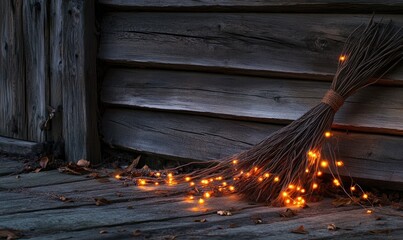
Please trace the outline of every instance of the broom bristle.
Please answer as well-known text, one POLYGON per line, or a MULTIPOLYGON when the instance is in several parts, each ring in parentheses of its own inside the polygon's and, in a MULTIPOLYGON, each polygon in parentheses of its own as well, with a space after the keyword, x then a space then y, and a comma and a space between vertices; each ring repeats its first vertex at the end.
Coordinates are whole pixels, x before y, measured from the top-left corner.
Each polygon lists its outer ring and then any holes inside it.
POLYGON ((326 95, 323 101, 287 126, 277 131, 252 148, 236 155, 219 160, 207 161, 209 166, 186 175, 195 180, 205 179, 205 184, 216 190, 225 191, 235 191, 249 199, 260 202, 272 202, 277 200, 289 202, 293 201, 301 204, 304 200, 300 197, 314 190, 325 137, 325 132, 331 129, 332 124, 335 113, 346 98, 358 90, 375 82, 401 60, 403 56, 403 42, 400 30, 391 23, 376 23, 371 19, 368 25, 358 27, 349 37, 340 56, 338 68, 331 86, 331 90, 326 95))

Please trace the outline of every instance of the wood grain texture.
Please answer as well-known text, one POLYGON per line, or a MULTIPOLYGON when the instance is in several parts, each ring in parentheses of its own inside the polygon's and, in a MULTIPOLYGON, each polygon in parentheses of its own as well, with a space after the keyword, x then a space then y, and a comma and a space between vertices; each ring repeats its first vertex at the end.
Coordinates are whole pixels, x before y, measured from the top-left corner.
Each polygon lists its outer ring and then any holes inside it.
MULTIPOLYGON (((10 138, 0 136, 0 152, 9 154, 27 156, 32 157, 37 156, 44 151, 44 145, 40 143, 10 138)), ((0 161, 1 163, 1 158, 0 161)))
POLYGON ((19 0, 5 0, 0 2, 0 107, 0 135, 8 137, 23 139, 27 138, 27 133, 25 103, 25 80, 24 57, 24 47, 22 35, 23 33, 22 10, 23 1, 19 0))
POLYGON ((55 116, 51 121, 51 125, 50 132, 47 136, 47 140, 59 141, 63 138, 62 132, 63 126, 62 108, 63 104, 62 102, 63 96, 62 88, 63 70, 64 59, 63 58, 63 17, 62 0, 52 0, 49 4, 49 22, 48 20, 49 28, 49 105, 54 109, 58 110, 55 116))
MULTIPOLYGON (((138 151, 163 155, 173 158, 181 158, 189 161, 194 159, 200 160, 221 158, 249 148, 282 126, 248 122, 227 120, 205 117, 169 113, 113 109, 108 109, 103 117, 102 132, 104 141, 108 144, 138 151)), ((342 170, 341 174, 346 175, 350 174, 355 178, 369 179, 387 182, 389 187, 403 189, 403 168, 401 163, 403 154, 403 144, 402 137, 353 133, 335 132, 334 144, 337 148, 337 155, 344 160, 348 172, 342 170)))
MULTIPOLYGON (((371 16, 346 14, 341 15, 325 14, 270 14, 248 13, 163 13, 125 12, 107 12, 103 19, 99 55, 100 59, 116 64, 127 64, 136 66, 157 67, 161 68, 227 72, 268 76, 277 76, 297 78, 324 79, 330 80, 335 72, 339 53, 347 36, 359 25, 368 21, 371 16)), ((400 64, 394 72, 386 77, 389 83, 403 84, 403 64, 400 64)), ((386 19, 393 19, 397 25, 403 26, 403 15, 381 15, 386 19)))
POLYGON ((403 1, 397 1, 360 0, 356 1, 328 0, 300 1, 290 0, 286 1, 266 0, 202 0, 204 1, 196 0, 144 0, 140 1, 124 0, 100 0, 99 2, 106 7, 125 11, 129 10, 156 11, 232 11, 241 12, 245 11, 258 12, 340 12, 344 13, 347 12, 373 13, 388 12, 401 12, 403 9, 403 1))
MULTIPOLYGON (((208 115, 221 116, 229 118, 276 123, 288 123, 300 117, 307 111, 320 102, 330 85, 326 82, 279 79, 270 79, 254 77, 187 72, 152 70, 118 69, 110 69, 105 76, 102 89, 101 98, 104 103, 136 108, 188 112, 200 115, 208 115)), ((348 98, 341 110, 336 114, 334 128, 403 135, 403 87, 393 87, 371 86, 348 98)))
POLYGON ((23 2, 23 17, 24 27, 23 31, 25 64, 26 84, 25 94, 26 98, 27 126, 27 140, 31 141, 40 142, 45 141, 45 135, 41 128, 42 125, 46 118, 47 95, 48 71, 48 38, 46 26, 47 18, 47 0, 28 0, 23 2))
POLYGON ((66 161, 77 161, 83 158, 95 163, 100 160, 100 155, 96 113, 97 99, 96 74, 95 70, 96 56, 96 45, 94 7, 94 1, 70 0, 72 1, 63 1, 63 31, 69 34, 63 34, 63 54, 64 64, 62 85, 63 91, 63 134, 65 142, 66 161))

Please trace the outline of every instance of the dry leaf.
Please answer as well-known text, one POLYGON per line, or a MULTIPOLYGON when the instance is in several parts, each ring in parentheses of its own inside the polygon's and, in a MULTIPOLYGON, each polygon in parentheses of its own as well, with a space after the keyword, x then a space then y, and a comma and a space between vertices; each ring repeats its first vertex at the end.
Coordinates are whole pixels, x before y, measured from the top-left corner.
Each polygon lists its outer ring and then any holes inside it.
POLYGON ((139 230, 134 230, 136 231, 133 231, 132 235, 135 236, 139 236, 143 233, 139 230))
POLYGON ((233 214, 229 211, 225 210, 221 210, 217 211, 217 214, 221 216, 230 216, 233 214))
POLYGON ((84 159, 80 159, 77 163, 77 166, 82 167, 89 167, 90 163, 91 162, 84 159))
POLYGON ((0 229, 0 238, 3 239, 3 238, 9 240, 17 239, 21 236, 20 235, 19 231, 11 229, 0 229))
POLYGON ((193 221, 196 222, 200 222, 203 223, 208 221, 205 219, 197 219, 193 221))
POLYGON ((98 233, 103 234, 105 234, 109 232, 106 230, 102 230, 98 233))
POLYGON ((37 168, 33 171, 36 173, 38 173, 43 169, 41 168, 37 168))
POLYGON ((339 198, 332 201, 332 204, 336 207, 346 206, 353 205, 359 202, 359 199, 355 197, 351 197, 353 198, 339 198))
POLYGON ((338 227, 334 224, 328 224, 327 229, 330 231, 336 231, 340 229, 339 227, 338 227))
POLYGON ((138 156, 138 157, 134 159, 130 165, 123 170, 128 173, 129 173, 133 171, 133 170, 138 164, 141 156, 138 156))
POLYGON ((70 198, 68 198, 62 195, 62 196, 59 197, 59 201, 60 200, 64 202, 72 202, 74 201, 70 198))
POLYGON ((94 198, 95 202, 95 203, 97 206, 101 206, 110 204, 112 203, 108 200, 104 198, 94 198))
POLYGON ((291 231, 292 233, 303 234, 308 234, 308 230, 307 232, 302 224, 301 226, 300 226, 297 228, 291 231))
POLYGON ((289 218, 297 215, 296 211, 293 210, 289 208, 288 208, 283 212, 278 213, 280 214, 280 216, 289 218))
POLYGON ((40 160, 39 164, 43 170, 44 169, 46 168, 49 161, 49 158, 45 156, 46 157, 42 157, 40 160))
POLYGON ((95 172, 91 173, 87 176, 90 178, 92 178, 96 179, 100 178, 100 177, 99 173, 95 172))

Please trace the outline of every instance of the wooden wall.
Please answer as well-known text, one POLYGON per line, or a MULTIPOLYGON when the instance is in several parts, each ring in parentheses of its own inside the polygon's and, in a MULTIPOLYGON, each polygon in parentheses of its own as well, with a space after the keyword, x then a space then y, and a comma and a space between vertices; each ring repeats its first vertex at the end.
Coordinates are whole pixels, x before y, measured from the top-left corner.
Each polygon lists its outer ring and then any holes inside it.
MULTIPOLYGON (((201 160, 219 158, 249 148, 277 129, 294 120, 320 101, 329 86, 337 64, 338 55, 347 36, 357 26, 368 21, 375 10, 377 18, 384 17, 403 27, 403 1, 356 1, 350 4, 336 0, 300 1, 248 1, 244 0, 228 1, 186 1, 182 0, 152 1, 100 0, 104 12, 101 24, 101 36, 98 56, 107 70, 103 78, 101 100, 105 108, 102 125, 102 139, 108 144, 123 148, 175 158, 201 160)), ((337 113, 334 124, 335 134, 340 158, 344 160, 352 177, 389 182, 401 189, 403 183, 403 63, 395 71, 381 80, 379 84, 369 87, 347 100, 341 111, 337 113)))
POLYGON ((53 141, 65 144, 65 156, 68 161, 75 161, 84 158, 99 162, 99 144, 96 113, 97 105, 97 91, 95 74, 97 38, 95 27, 95 2, 86 0, 1 0, 0 5, 0 136, 0 151, 29 154, 31 149, 38 153, 38 149, 34 143, 41 143, 53 141), (52 108, 56 110, 53 118, 49 119, 52 108), (48 126, 43 126, 46 121, 48 126))

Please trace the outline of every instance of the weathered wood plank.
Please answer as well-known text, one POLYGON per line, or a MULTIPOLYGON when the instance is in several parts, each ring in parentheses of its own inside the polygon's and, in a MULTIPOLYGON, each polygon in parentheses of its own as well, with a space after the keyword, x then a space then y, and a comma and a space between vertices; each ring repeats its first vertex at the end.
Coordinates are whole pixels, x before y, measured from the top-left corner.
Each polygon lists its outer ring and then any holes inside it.
MULTIPOLYGON (((177 158, 202 160, 219 158, 227 156, 249 148, 282 126, 220 119, 206 117, 168 113, 130 110, 108 109, 103 118, 102 131, 105 143, 139 151, 163 155, 177 158)), ((344 161, 349 173, 341 171, 342 175, 350 175, 355 178, 369 179, 389 182, 383 186, 403 190, 403 169, 401 164, 403 153, 403 142, 401 137, 393 136, 353 133, 335 132, 335 140, 339 153, 339 157, 344 161)))
POLYGON ((42 125, 46 118, 46 109, 47 103, 46 99, 47 77, 48 68, 47 61, 47 47, 48 47, 46 27, 47 13, 47 0, 28 0, 23 2, 23 6, 24 38, 24 48, 26 83, 25 88, 27 119, 27 140, 31 141, 40 142, 45 141, 45 135, 41 128, 42 125))
MULTIPOLYGON (((101 98, 104 103, 112 104, 129 107, 188 112, 205 115, 221 116, 238 119, 246 119, 256 121, 280 123, 288 123, 298 118, 311 108, 320 102, 324 94, 330 86, 330 83, 314 81, 307 81, 276 79, 266 79, 253 77, 185 72, 152 70, 112 69, 105 76, 101 98)), ((389 87, 373 86, 359 92, 347 100, 343 107, 335 116, 334 128, 403 135, 403 88, 397 87, 389 87)))
POLYGON ((0 171, 0 176, 3 176, 11 174, 17 173, 22 170, 23 166, 23 163, 19 161, 7 159, 7 158, 0 157, 0 162, 1 166, 0 171))
POLYGON ((95 13, 94 0, 87 1, 63 1, 63 31, 69 34, 63 34, 63 59, 64 59, 62 84, 63 94, 63 133, 65 144, 66 161, 77 161, 83 158, 87 159, 94 163, 100 161, 100 154, 98 133, 96 112, 97 100, 97 85, 95 68, 96 56, 95 13))
POLYGON ((44 148, 43 144, 39 143, 21 140, 20 140, 12 138, 1 137, 0 135, 0 152, 11 154, 21 155, 26 156, 36 156, 43 152, 44 148))
MULTIPOLYGON (((100 59, 112 63, 151 67, 186 69, 209 71, 227 72, 268 76, 276 76, 330 80, 335 72, 339 53, 346 38, 357 26, 368 21, 371 16, 365 15, 354 15, 310 14, 269 14, 245 13, 158 13, 158 19, 154 13, 118 12, 110 12, 105 15, 103 20, 99 54, 100 59)), ((403 64, 400 64, 394 72, 386 77, 389 83, 403 84, 403 64)), ((387 19, 393 19, 397 25, 403 25, 403 15, 382 15, 387 19)))
POLYGON ((49 16, 48 20, 49 28, 49 105, 57 111, 50 123, 50 133, 47 137, 47 140, 60 141, 63 137, 62 132, 63 124, 62 120, 63 120, 61 112, 63 104, 62 101, 63 96, 62 93, 63 66, 64 62, 63 55, 63 17, 62 0, 52 0, 49 4, 49 16))
POLYGON ((24 57, 23 34, 22 7, 23 1, 19 0, 5 0, 0 2, 0 107, 0 135, 14 138, 25 139, 27 135, 25 103, 25 80, 24 57))
POLYGON ((110 8, 127 11, 127 10, 146 11, 228 11, 245 12, 247 11, 260 12, 335 12, 345 13, 358 12, 363 13, 398 12, 403 10, 403 1, 388 1, 366 0, 352 1, 348 2, 339 0, 290 1, 260 0, 222 0, 218 1, 214 0, 206 0, 202 1, 196 0, 167 0, 163 1, 157 0, 144 0, 140 1, 124 0, 100 0, 99 2, 103 5, 110 8))

